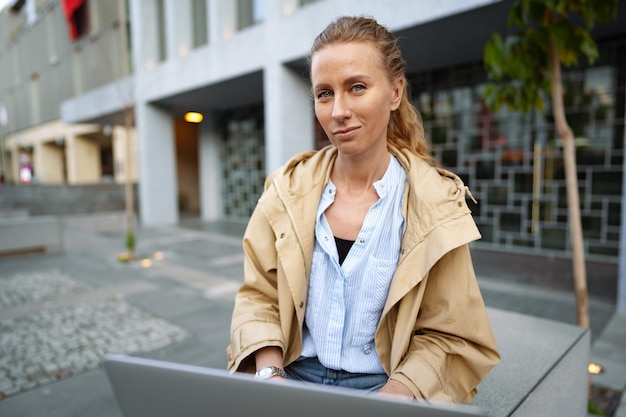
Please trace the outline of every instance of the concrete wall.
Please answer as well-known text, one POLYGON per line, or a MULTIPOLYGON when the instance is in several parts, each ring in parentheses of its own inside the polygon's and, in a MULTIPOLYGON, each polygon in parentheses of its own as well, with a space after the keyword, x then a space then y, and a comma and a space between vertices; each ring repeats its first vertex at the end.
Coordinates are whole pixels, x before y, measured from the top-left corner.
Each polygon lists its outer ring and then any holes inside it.
MULTIPOLYGON (((0 209, 24 209, 31 215, 58 215, 90 213, 125 210, 124 185, 114 184, 102 184, 100 185, 78 186, 56 185, 41 186, 37 185, 19 186, 6 185, 0 187, 0 209)), ((135 185, 135 210, 138 210, 137 189, 135 185)))

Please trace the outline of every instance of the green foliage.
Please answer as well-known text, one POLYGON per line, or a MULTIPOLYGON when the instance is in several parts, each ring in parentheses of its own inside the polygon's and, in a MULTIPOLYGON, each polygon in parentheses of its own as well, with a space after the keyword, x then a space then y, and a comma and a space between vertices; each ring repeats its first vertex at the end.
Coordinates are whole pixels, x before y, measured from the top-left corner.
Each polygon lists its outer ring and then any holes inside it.
POLYGON ((134 250, 135 246, 135 238, 133 233, 127 233, 126 238, 126 248, 130 250, 134 250))
POLYGON ((516 0, 509 12, 508 25, 516 31, 505 38, 495 32, 484 48, 484 65, 490 81, 484 92, 485 101, 490 108, 496 110, 505 105, 514 110, 529 111, 536 108, 543 111, 544 95, 550 91, 550 52, 553 44, 557 47, 560 63, 567 67, 578 64, 582 54, 591 64, 598 58, 597 46, 590 33, 596 22, 604 22, 616 17, 618 0, 516 0))
POLYGON ((606 416, 605 412, 604 411, 600 405, 596 404, 590 399, 588 401, 588 413, 592 415, 601 416, 606 416))

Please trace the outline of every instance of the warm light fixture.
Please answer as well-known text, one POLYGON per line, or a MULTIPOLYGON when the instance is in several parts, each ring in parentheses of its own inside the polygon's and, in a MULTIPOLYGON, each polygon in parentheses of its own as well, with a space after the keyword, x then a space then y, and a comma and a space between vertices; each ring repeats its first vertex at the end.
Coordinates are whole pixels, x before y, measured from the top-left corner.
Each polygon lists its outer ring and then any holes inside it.
POLYGON ((145 268, 148 268, 152 266, 152 261, 149 259, 143 259, 141 262, 141 266, 145 268))
POLYGON ((588 365, 588 373, 592 375, 596 375, 601 373, 603 372, 603 368, 601 365, 594 362, 590 362, 588 365))
POLYGON ((197 112, 187 112, 184 117, 185 121, 192 123, 199 123, 203 120, 203 116, 201 113, 197 112))
POLYGON ((164 253, 159 251, 154 253, 154 259, 157 260, 162 260, 164 257, 164 253))

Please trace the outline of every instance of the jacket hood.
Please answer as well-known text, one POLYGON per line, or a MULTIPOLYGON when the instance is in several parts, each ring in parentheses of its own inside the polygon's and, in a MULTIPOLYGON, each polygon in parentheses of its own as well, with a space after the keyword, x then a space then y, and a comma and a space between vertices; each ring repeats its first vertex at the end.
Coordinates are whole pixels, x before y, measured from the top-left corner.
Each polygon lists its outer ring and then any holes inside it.
POLYGON ((282 197, 287 197, 291 202, 296 201, 308 195, 308 192, 319 187, 324 187, 330 177, 330 169, 334 163, 337 155, 337 150, 332 144, 318 151, 308 151, 297 154, 291 158, 288 162, 268 176, 266 183, 266 189, 273 182, 276 184, 282 197))

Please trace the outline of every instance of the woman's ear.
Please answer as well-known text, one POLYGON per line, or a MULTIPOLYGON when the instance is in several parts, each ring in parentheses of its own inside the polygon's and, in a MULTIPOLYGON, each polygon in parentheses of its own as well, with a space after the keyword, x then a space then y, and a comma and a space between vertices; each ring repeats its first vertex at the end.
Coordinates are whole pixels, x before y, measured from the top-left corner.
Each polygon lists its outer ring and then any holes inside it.
POLYGON ((393 89, 392 92, 391 111, 397 110, 400 104, 405 88, 405 83, 406 81, 404 77, 399 77, 394 80, 392 85, 393 89))

